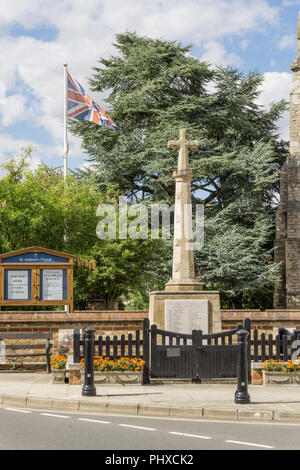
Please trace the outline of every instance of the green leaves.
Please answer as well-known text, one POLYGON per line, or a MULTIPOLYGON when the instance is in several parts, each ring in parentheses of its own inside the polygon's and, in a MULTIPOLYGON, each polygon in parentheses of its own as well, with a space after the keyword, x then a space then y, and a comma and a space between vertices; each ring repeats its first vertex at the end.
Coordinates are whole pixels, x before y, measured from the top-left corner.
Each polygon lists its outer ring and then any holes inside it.
POLYGON ((217 284, 226 299, 233 303, 238 298, 241 305, 243 296, 254 295, 258 298, 265 299, 261 292, 271 292, 275 276, 275 267, 271 265, 275 223, 276 197, 279 191, 279 170, 287 155, 287 144, 278 138, 277 122, 288 105, 283 101, 274 103, 268 112, 257 103, 264 77, 255 70, 246 75, 237 69, 229 67, 213 67, 189 55, 191 47, 182 47, 179 43, 139 36, 134 33, 127 32, 116 36, 116 54, 108 59, 100 59, 90 83, 95 91, 106 91, 108 111, 121 130, 120 133, 82 123, 72 124, 72 131, 81 137, 83 146, 92 164, 88 177, 93 176, 98 187, 105 192, 112 184, 121 193, 135 200, 174 203, 175 186, 172 174, 177 165, 177 151, 167 149, 167 141, 178 137, 179 127, 187 128, 189 138, 200 140, 200 147, 190 152, 190 166, 194 177, 192 186, 193 202, 205 204, 206 241, 201 253, 196 253, 196 266, 200 277, 212 288, 217 284))
POLYGON ((101 192, 91 178, 87 179, 69 175, 65 185, 61 171, 42 165, 35 170, 29 169, 28 158, 34 149, 28 148, 21 157, 10 161, 5 168, 6 174, 0 181, 0 253, 36 245, 55 250, 68 252, 76 255, 74 286, 74 294, 75 308, 86 308, 88 299, 104 299, 105 308, 111 308, 121 295, 126 300, 127 294, 138 295, 142 292, 149 291, 158 284, 155 278, 168 279, 169 271, 164 259, 169 256, 169 248, 162 240, 139 240, 97 239, 96 228, 99 221, 96 211, 99 204, 104 203, 112 204, 117 207, 119 194, 114 187, 107 188, 105 193, 101 192))
POLYGON ((95 216, 95 208, 101 195, 97 188, 97 193, 93 194, 91 185, 84 181, 79 182, 73 177, 69 176, 67 186, 65 186, 60 171, 54 170, 42 165, 34 171, 30 170, 25 155, 24 158, 12 160, 6 167, 6 175, 0 181, 0 251, 8 251, 34 245, 39 245, 58 250, 71 250, 77 253, 87 248, 89 242, 94 236, 96 223, 95 216), (79 233, 83 235, 79 241, 79 233))

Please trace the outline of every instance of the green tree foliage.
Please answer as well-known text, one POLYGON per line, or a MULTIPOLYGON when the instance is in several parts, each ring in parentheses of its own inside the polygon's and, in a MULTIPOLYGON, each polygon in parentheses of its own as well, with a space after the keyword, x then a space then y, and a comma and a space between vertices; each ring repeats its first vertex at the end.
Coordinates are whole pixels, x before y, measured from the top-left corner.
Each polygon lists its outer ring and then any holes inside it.
POLYGON ((66 251, 71 250, 76 253, 84 252, 89 249, 91 242, 95 237, 95 226, 96 222, 95 209, 103 197, 97 188, 92 186, 89 182, 85 181, 78 182, 75 177, 69 177, 66 188, 60 170, 51 169, 42 163, 36 170, 30 169, 29 160, 31 149, 25 149, 25 154, 21 158, 13 159, 4 166, 5 175, 0 181, 0 245, 1 253, 30 246, 39 245, 52 249, 66 251))
POLYGON ((189 137, 200 141, 200 147, 190 152, 190 166, 194 176, 192 187, 194 203, 204 203, 205 209, 206 236, 204 248, 196 255, 196 266, 199 277, 212 289, 217 285, 231 305, 242 305, 243 297, 265 298, 261 291, 271 292, 275 277, 274 268, 271 264, 274 235, 274 217, 279 186, 279 169, 287 155, 287 144, 278 138, 276 124, 286 107, 285 101, 274 103, 268 111, 257 103, 263 78, 258 72, 252 71, 246 76, 238 70, 228 67, 213 67, 190 54, 191 48, 172 42, 141 37, 133 33, 116 35, 116 54, 107 59, 101 59, 90 82, 93 90, 107 93, 108 110, 122 132, 117 132, 84 122, 72 123, 72 131, 82 138, 83 146, 93 164, 89 170, 80 174, 83 179, 93 175, 98 186, 103 190, 114 184, 120 192, 132 199, 173 203, 175 186, 172 174, 177 164, 177 152, 167 149, 167 141, 178 137, 179 127, 187 128, 189 137))
POLYGON ((100 203, 117 205, 117 195, 111 187, 104 195, 91 180, 79 180, 75 175, 69 175, 65 184, 60 170, 52 169, 42 164, 35 170, 31 170, 28 163, 32 149, 28 147, 21 158, 14 159, 4 166, 5 175, 0 181, 0 252, 2 253, 31 246, 39 246, 75 254, 76 258, 74 284, 74 294, 75 308, 85 308, 88 298, 104 298, 106 308, 111 308, 115 300, 121 296, 125 298, 128 293, 139 295, 144 291, 147 284, 157 286, 156 279, 168 275, 163 264, 166 248, 161 240, 139 240, 97 239, 96 229, 100 219, 95 213, 100 203))
POLYGON ((90 251, 89 256, 84 256, 79 259, 78 264, 78 275, 76 281, 75 288, 83 306, 87 297, 97 298, 101 292, 107 309, 113 308, 114 303, 116 299, 120 299, 124 302, 126 308, 127 298, 130 302, 129 307, 138 308, 146 308, 145 293, 148 298, 148 293, 158 287, 162 289, 165 283, 168 279, 168 270, 166 270, 162 262, 166 255, 166 246, 159 240, 135 240, 128 239, 124 240, 100 240, 90 251), (135 301, 136 297, 145 300, 137 304, 135 301))

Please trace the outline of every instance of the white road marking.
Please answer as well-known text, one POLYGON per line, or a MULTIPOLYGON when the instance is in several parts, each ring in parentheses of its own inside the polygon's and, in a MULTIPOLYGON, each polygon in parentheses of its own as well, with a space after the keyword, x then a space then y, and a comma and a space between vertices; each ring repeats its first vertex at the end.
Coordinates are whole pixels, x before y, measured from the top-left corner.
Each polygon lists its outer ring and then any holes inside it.
POLYGON ((40 413, 41 416, 46 416, 60 418, 70 418, 70 416, 62 415, 53 414, 47 413, 40 413))
POLYGON ((78 418, 79 421, 83 421, 92 422, 104 424, 111 424, 111 422, 105 421, 96 420, 92 419, 80 418, 78 418))
POLYGON ((254 443, 245 442, 241 441, 229 440, 225 440, 225 442, 230 443, 238 444, 242 445, 253 446, 264 448, 268 448, 271 449, 275 448, 273 446, 265 445, 254 443))
POLYGON ((156 431, 157 429, 145 427, 138 426, 125 424, 119 424, 119 426, 132 428, 151 431, 156 431))
MULTIPOLYGON (((230 443, 241 445, 250 446, 268 449, 273 449, 273 446, 241 441, 231 440, 226 440, 223 442, 230 443)), ((183 433, 179 432, 167 432, 170 434, 175 435, 195 438, 208 440, 212 439, 212 437, 194 434, 183 433)), ((155 431, 158 429, 152 428, 132 425, 126 424, 119 424, 119 426, 150 431, 155 431)), ((83 421, 92 422, 103 424, 112 424, 108 421, 97 420, 84 418, 78 418, 79 421, 83 421)), ((40 413, 41 416, 46 416, 60 418, 70 418, 70 416, 54 414, 50 413, 40 413)), ((32 413, 32 411, 13 408, 4 408, 5 410, 10 411, 22 413, 32 413)))
POLYGON ((5 408, 5 410, 17 412, 22 413, 31 413, 31 411, 25 410, 16 409, 12 408, 5 408))
POLYGON ((193 437, 201 439, 212 439, 211 437, 207 436, 198 435, 194 434, 190 434, 177 432, 169 432, 169 434, 177 435, 182 436, 189 437, 193 437))

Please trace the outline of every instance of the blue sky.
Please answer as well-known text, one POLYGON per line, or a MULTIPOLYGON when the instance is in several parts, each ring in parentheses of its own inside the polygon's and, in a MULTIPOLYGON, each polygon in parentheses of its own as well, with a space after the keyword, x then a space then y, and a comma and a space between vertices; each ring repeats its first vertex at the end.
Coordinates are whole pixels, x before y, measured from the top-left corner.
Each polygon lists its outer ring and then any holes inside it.
MULTIPOLYGON (((51 0, 1 0, 0 21, 0 163, 19 153, 22 147, 32 143, 36 148, 31 164, 36 165, 41 161, 56 167, 62 165, 63 145, 63 63, 67 61, 71 73, 88 90, 88 78, 92 73, 92 68, 100 57, 106 57, 114 52, 113 45, 115 34, 129 30, 145 35, 179 41, 183 44, 194 44, 192 54, 213 64, 228 64, 239 68, 246 73, 251 69, 256 69, 266 76, 259 102, 267 108, 271 102, 282 98, 289 99, 291 80, 290 65, 296 56, 297 46, 296 34, 300 0, 184 0, 114 0, 51 0)), ((75 168, 85 164, 87 157, 81 149, 79 139, 70 136, 69 167, 75 168)), ((288 140, 288 112, 279 123, 280 134, 288 140)), ((95 100, 106 109, 102 94, 89 93, 95 100)))

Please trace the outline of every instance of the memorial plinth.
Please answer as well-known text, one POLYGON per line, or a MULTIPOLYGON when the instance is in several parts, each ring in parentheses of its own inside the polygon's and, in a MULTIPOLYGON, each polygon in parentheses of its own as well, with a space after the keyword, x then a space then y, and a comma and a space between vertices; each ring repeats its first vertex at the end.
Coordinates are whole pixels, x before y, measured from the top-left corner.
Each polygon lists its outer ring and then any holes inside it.
MULTIPOLYGON (((156 324, 158 328, 170 331, 175 331, 179 333, 191 333, 193 329, 201 329, 204 333, 217 332, 222 330, 220 311, 220 297, 218 291, 179 291, 168 291, 155 291, 150 293, 149 312, 149 319, 151 324, 156 324), (195 306, 188 303, 192 301, 205 301, 207 306, 205 312, 203 312, 203 306, 200 310, 201 317, 198 317, 199 313, 196 314, 196 321, 190 320, 189 316, 187 321, 189 326, 188 330, 185 326, 181 328, 174 328, 176 320, 173 320, 172 327, 170 327, 170 320, 166 321, 166 317, 170 316, 170 312, 172 308, 178 319, 178 311, 182 310, 182 301, 185 305, 185 308, 191 311, 192 319, 195 314, 195 306), (170 307, 167 303, 171 301, 176 302, 170 307), (203 318, 204 314, 205 313, 207 319, 203 318), (176 307, 176 303, 179 305, 176 307)), ((186 318, 186 314, 184 312, 182 317, 186 318)), ((184 318, 181 320, 184 324, 184 318)))
POLYGON ((150 293, 149 317, 151 324, 156 324, 158 328, 185 333, 191 333, 193 329, 201 329, 206 333, 221 330, 220 304, 219 292, 213 291, 203 291, 201 283, 195 278, 192 221, 191 187, 192 173, 189 169, 188 160, 188 148, 198 148, 199 141, 187 141, 186 136, 186 130, 181 128, 179 141, 168 141, 168 148, 179 148, 178 167, 173 175, 176 182, 175 197, 173 260, 172 277, 165 287, 165 291, 154 292, 150 293))

